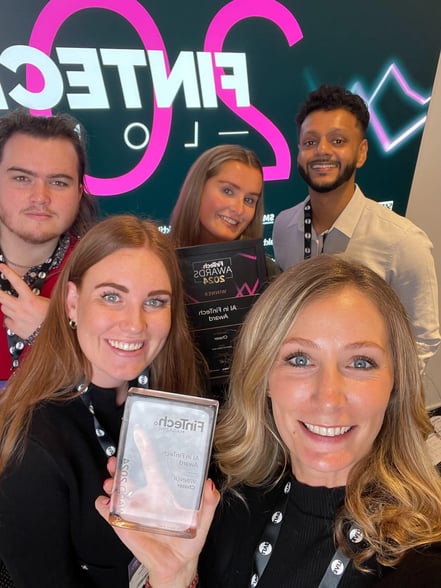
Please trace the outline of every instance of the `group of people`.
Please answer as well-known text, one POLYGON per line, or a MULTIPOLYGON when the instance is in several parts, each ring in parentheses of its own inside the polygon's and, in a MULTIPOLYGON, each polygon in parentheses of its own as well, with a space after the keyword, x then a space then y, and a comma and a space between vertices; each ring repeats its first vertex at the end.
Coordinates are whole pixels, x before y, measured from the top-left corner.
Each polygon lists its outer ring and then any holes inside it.
POLYGON ((120 588, 128 585, 128 568, 134 556, 146 566, 152 588, 199 586, 312 586, 430 586, 441 573, 441 480, 429 457, 425 440, 431 430, 421 381, 424 364, 440 345, 437 285, 429 238, 409 221, 365 197, 355 183, 356 170, 366 161, 369 113, 361 98, 337 86, 324 86, 309 95, 297 118, 299 137, 298 170, 310 188, 306 201, 276 217, 273 237, 276 262, 266 264, 271 282, 248 314, 236 344, 227 397, 216 429, 211 480, 206 482, 196 538, 182 539, 112 528, 107 522, 109 502, 101 491, 111 492, 114 461, 124 405, 130 384, 143 373, 149 387, 195 395, 204 394, 204 365, 189 333, 175 248, 262 236, 263 172, 256 153, 236 145, 221 145, 204 152, 189 170, 171 216, 171 235, 161 234, 153 222, 118 214, 97 222, 93 198, 86 190, 84 136, 70 117, 37 118, 19 111, 0 118, 0 303, 3 325, 0 335, 0 379, 9 380, 0 397, 0 585, 120 588))
MULTIPOLYGON (((384 278, 397 292, 411 320, 423 369, 440 344, 437 281, 432 254, 432 245, 426 234, 407 219, 366 198, 355 183, 356 170, 365 164, 368 148, 366 136, 370 113, 361 98, 341 87, 324 85, 310 94, 296 116, 299 137, 298 170, 308 186, 308 195, 304 201, 280 213, 276 219, 273 232, 275 262, 267 256, 266 265, 269 280, 299 261, 325 253, 343 255, 348 259, 364 263, 384 278)), ((85 130, 70 116, 35 117, 22 111, 17 111, 0 118, 0 316, 3 326, 0 332, 0 382, 5 382, 20 363, 20 357, 35 340, 45 316, 51 291, 62 268, 79 238, 97 221, 96 201, 87 191, 85 176, 86 169, 85 130)), ((246 238, 257 239, 263 236, 262 218, 264 209, 262 165, 254 151, 237 145, 220 145, 203 152, 189 169, 171 215, 171 239, 177 248, 246 238)))
MULTIPOLYGON (((20 356, 35 339, 44 320, 50 295, 56 280, 77 241, 96 222, 97 212, 93 197, 87 192, 85 179, 86 157, 84 142, 84 129, 78 134, 76 121, 67 115, 48 118, 33 116, 18 110, 0 119, 0 189, 0 302, 4 328, 0 334, 0 381, 6 381, 19 364, 20 356)), ((262 165, 253 151, 237 145, 220 145, 208 150, 199 157, 189 171, 171 215, 171 240, 177 248, 246 238, 257 239, 263 236, 262 218, 264 207, 262 165)), ((269 279, 281 272, 276 264, 268 256, 266 264, 269 279)))

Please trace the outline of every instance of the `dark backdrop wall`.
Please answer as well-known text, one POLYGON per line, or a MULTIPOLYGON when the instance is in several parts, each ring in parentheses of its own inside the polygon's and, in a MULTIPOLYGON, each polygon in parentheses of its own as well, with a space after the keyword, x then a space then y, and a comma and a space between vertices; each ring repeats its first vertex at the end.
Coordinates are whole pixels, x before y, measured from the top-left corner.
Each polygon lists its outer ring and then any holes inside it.
POLYGON ((165 225, 188 167, 203 150, 220 143, 239 143, 255 149, 265 166, 266 244, 270 247, 273 215, 305 198, 306 189, 296 170, 297 137, 294 122, 295 112, 307 93, 323 82, 342 84, 361 94, 369 104, 372 120, 369 136, 369 159, 357 178, 367 196, 389 203, 398 213, 405 214, 414 168, 430 98, 440 47, 441 2, 434 0, 407 3, 397 0, 319 2, 284 0, 183 1, 87 0, 3 0, 0 24, 0 114, 21 105, 42 113, 69 111, 88 129, 90 166, 89 189, 100 197, 101 208, 106 214, 129 211, 149 216, 165 225))

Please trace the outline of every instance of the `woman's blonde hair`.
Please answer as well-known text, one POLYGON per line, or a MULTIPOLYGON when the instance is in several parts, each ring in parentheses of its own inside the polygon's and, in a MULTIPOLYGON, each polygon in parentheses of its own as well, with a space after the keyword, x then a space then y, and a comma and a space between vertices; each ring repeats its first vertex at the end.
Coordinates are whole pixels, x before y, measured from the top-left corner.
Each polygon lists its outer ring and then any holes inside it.
POLYGON ((223 164, 229 161, 239 161, 250 167, 258 170, 262 176, 262 189, 257 202, 254 217, 243 233, 242 237, 251 239, 262 238, 263 228, 262 224, 264 207, 263 196, 263 173, 262 166, 256 154, 251 150, 238 145, 231 145, 227 144, 214 147, 201 154, 191 167, 186 176, 170 218, 171 228, 170 235, 176 247, 199 245, 201 229, 199 215, 202 193, 207 180, 216 175, 223 164))
POLYGON ((218 465, 225 478, 225 488, 235 489, 242 484, 266 487, 276 484, 290 467, 289 453, 276 428, 267 395, 269 374, 281 346, 298 315, 309 302, 331 292, 336 292, 348 286, 358 289, 374 304, 383 318, 387 329, 393 365, 394 384, 382 427, 370 452, 352 469, 347 485, 345 503, 336 520, 336 538, 345 547, 343 528, 347 521, 356 521, 363 530, 369 547, 352 557, 359 568, 374 553, 381 564, 395 565, 407 549, 441 540, 441 480, 427 453, 426 439, 432 428, 425 407, 417 353, 412 331, 404 309, 393 289, 379 276, 365 266, 350 263, 336 256, 321 256, 292 267, 279 276, 260 297, 247 316, 236 347, 232 367, 228 398, 223 410, 217 430, 215 446, 218 465))
MULTIPOLYGON (((36 341, 0 396, 0 474, 13 455, 22 448, 35 406, 45 400, 65 400, 77 395, 76 387, 84 377, 86 385, 90 382, 92 374, 91 365, 81 350, 75 330, 70 329, 66 308, 66 299, 69 280, 80 287, 85 273, 102 259, 123 248, 145 248, 155 253, 163 263, 169 277, 172 289, 171 308, 171 328, 163 348, 151 364, 149 385, 160 389, 198 395, 200 391, 199 380, 192 340, 188 330, 183 300, 183 289, 180 272, 173 245, 167 237, 160 232, 154 223, 129 215, 114 215, 95 225, 78 243, 61 273, 53 292, 47 316, 36 341)), ((115 266, 115 275, 119 269, 115 266)))

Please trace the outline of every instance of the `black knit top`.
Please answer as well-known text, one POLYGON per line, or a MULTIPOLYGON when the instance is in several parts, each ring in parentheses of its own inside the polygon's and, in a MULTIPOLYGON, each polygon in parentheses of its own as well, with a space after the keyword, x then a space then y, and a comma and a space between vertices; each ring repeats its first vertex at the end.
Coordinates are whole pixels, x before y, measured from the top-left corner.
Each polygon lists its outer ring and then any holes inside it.
MULTIPOLYGON (((0 555, 11 575, 16 588, 44 587, 63 588, 123 588, 128 586, 127 566, 132 556, 119 540, 110 525, 99 516, 94 505, 95 499, 103 493, 102 484, 107 475, 107 458, 96 437, 92 415, 79 397, 69 402, 48 402, 41 405, 34 413, 30 431, 26 441, 23 458, 11 466, 0 480, 0 555)), ((118 439, 123 408, 115 405, 115 390, 89 387, 97 418, 116 443, 118 439)))
MULTIPOLYGON (((258 588, 317 588, 336 549, 333 525, 336 513, 344 499, 344 488, 311 487, 293 480, 287 508, 278 539, 266 568, 258 584, 258 588)), ((283 484, 266 494, 262 489, 243 488, 248 507, 236 497, 224 497, 218 511, 200 560, 199 572, 202 588, 247 588, 252 574, 253 555, 264 528, 279 501, 283 484)), ((441 549, 438 544, 431 549, 420 553, 411 552, 395 570, 381 567, 374 561, 368 562, 373 574, 362 574, 350 564, 341 579, 339 588, 350 588, 406 586, 424 587, 432 586, 435 577, 441 586, 441 549)))

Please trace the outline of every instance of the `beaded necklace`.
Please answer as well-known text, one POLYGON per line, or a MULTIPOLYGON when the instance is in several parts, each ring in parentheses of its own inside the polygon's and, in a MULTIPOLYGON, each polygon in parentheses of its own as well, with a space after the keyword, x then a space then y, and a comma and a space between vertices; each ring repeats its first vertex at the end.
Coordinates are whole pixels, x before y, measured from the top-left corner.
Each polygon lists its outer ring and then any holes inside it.
MULTIPOLYGON (((52 255, 44 262, 36 266, 30 267, 26 273, 22 278, 35 295, 40 295, 42 289, 50 271, 56 269, 62 262, 70 243, 70 235, 66 232, 60 239, 52 255)), ((21 338, 9 329, 6 330, 7 335, 9 352, 12 359, 11 371, 19 366, 19 358, 29 340, 21 338)), ((4 275, 0 271, 0 290, 4 291, 13 296, 18 298, 18 295, 4 275)), ((0 263, 7 263, 6 256, 0 251, 0 263)))

